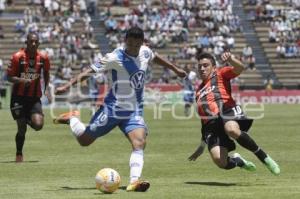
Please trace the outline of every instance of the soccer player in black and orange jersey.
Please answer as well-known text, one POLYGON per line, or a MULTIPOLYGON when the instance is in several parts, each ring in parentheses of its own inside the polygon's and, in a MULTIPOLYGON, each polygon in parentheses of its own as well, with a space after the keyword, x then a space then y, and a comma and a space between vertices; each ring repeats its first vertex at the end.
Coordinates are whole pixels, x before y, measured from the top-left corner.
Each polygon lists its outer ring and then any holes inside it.
POLYGON ((10 108, 12 115, 17 124, 18 131, 15 137, 16 147, 16 162, 23 162, 23 154, 22 152, 25 139, 25 135, 27 130, 27 124, 37 131, 41 130, 43 126, 44 120, 42 109, 41 101, 40 99, 43 91, 50 102, 51 98, 48 87, 49 81, 49 77, 50 63, 47 55, 42 53, 37 50, 39 45, 39 38, 37 33, 31 33, 27 34, 26 47, 21 49, 12 55, 11 61, 7 69, 8 82, 9 81, 13 83, 10 108), (45 86, 44 90, 41 89, 41 76, 42 72, 44 78, 45 86))
POLYGON ((280 173, 280 169, 277 163, 258 146, 255 141, 251 138, 247 132, 250 128, 253 121, 245 116, 240 106, 237 105, 231 95, 231 89, 230 80, 236 77, 242 73, 244 69, 244 65, 229 52, 225 52, 221 57, 222 61, 229 64, 231 66, 225 66, 220 68, 216 68, 216 62, 212 54, 204 53, 197 55, 198 65, 198 71, 202 80, 201 84, 196 92, 196 98, 198 110, 202 124, 202 143, 197 149, 188 159, 193 161, 196 160, 202 153, 206 144, 207 144, 212 159, 217 166, 223 169, 232 169, 238 166, 249 171, 255 171, 256 167, 253 163, 242 158, 240 154, 235 153, 231 156, 228 155, 229 152, 235 150, 235 144, 234 140, 243 147, 254 153, 257 157, 273 174, 277 175, 280 173))

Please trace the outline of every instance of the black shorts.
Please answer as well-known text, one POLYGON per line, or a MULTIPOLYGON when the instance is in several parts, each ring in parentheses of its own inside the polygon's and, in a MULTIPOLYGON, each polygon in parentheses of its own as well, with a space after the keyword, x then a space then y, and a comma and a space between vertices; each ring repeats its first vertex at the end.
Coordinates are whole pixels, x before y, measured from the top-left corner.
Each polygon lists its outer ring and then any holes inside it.
POLYGON ((218 118, 210 120, 209 122, 202 126, 201 133, 202 131, 202 137, 208 146, 209 151, 210 150, 215 146, 221 146, 227 148, 228 151, 233 151, 236 147, 234 142, 226 133, 224 127, 225 123, 229 121, 235 121, 239 124, 241 131, 247 132, 250 128, 252 126, 253 120, 246 117, 242 112, 240 107, 238 108, 234 107, 231 109, 229 109, 220 114, 218 118))
POLYGON ((11 113, 14 119, 15 120, 23 118, 30 119, 32 114, 38 113, 39 114, 43 115, 41 102, 40 98, 36 97, 32 97, 16 96, 12 95, 11 97, 11 101, 10 106, 11 113))

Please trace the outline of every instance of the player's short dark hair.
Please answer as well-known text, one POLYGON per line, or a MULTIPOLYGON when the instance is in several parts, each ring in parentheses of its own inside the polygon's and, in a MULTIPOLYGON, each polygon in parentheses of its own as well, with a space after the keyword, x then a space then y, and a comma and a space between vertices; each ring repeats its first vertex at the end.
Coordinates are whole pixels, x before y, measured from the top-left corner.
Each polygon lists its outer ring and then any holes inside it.
POLYGON ((39 41, 39 34, 36 32, 29 32, 27 35, 27 40, 29 40, 34 34, 36 36, 39 41))
POLYGON ((135 27, 131 27, 131 28, 127 30, 125 37, 125 39, 129 38, 129 37, 133 38, 140 39, 144 40, 144 31, 140 28, 136 26, 135 27))
POLYGON ((196 55, 196 58, 198 61, 202 59, 206 59, 205 58, 210 60, 213 66, 214 66, 216 65, 216 61, 214 56, 213 55, 209 53, 203 52, 204 53, 200 53, 196 55))

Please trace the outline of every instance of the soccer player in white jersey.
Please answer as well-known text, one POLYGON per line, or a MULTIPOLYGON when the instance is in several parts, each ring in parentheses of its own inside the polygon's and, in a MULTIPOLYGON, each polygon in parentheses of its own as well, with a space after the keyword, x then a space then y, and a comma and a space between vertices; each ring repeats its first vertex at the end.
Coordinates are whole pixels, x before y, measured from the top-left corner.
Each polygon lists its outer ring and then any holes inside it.
POLYGON ((143 118, 143 93, 145 78, 145 73, 150 62, 166 67, 174 71, 178 76, 182 78, 186 76, 186 72, 153 52, 147 47, 143 45, 144 39, 144 34, 143 30, 137 27, 132 27, 126 32, 124 48, 116 48, 113 52, 106 54, 106 56, 98 62, 93 64, 86 70, 66 84, 56 89, 56 94, 64 93, 73 85, 88 78, 93 73, 100 73, 106 71, 108 76, 111 80, 110 90, 105 98, 104 103, 93 116, 87 128, 78 118, 79 115, 78 110, 60 115, 58 118, 54 119, 54 123, 62 123, 69 124, 72 131, 81 146, 87 146, 94 142, 97 138, 106 134, 117 126, 121 129, 131 143, 132 147, 132 151, 129 162, 130 168, 130 182, 126 189, 128 191, 136 191, 145 192, 150 186, 150 182, 140 180, 144 161, 144 150, 146 142, 147 128, 143 118))

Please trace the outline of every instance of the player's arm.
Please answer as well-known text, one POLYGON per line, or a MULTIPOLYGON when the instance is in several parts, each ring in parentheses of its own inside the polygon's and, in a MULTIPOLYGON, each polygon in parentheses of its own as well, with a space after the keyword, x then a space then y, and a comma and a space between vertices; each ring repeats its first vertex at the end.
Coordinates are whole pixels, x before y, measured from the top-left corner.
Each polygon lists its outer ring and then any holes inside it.
POLYGON ((50 63, 49 59, 47 55, 45 55, 45 63, 43 71, 44 83, 44 94, 47 98, 49 102, 50 104, 52 100, 51 94, 49 89, 50 75, 50 63))
POLYGON ((48 90, 49 92, 49 87, 50 75, 49 71, 44 71, 43 75, 44 77, 44 83, 45 85, 44 92, 45 94, 48 90))
POLYGON ((102 73, 111 69, 114 67, 116 61, 116 55, 112 53, 107 53, 102 59, 90 65, 90 67, 89 67, 74 78, 72 78, 69 82, 62 86, 57 88, 55 92, 57 94, 65 92, 72 86, 87 79, 93 75, 95 73, 102 73))
POLYGON ((205 144, 204 140, 201 140, 201 144, 200 145, 195 151, 188 159, 191 161, 195 161, 204 151, 206 146, 206 142, 205 144))
POLYGON ((153 62, 159 65, 164 66, 173 71, 180 77, 182 78, 186 77, 187 74, 186 73, 184 70, 178 67, 167 60, 163 58, 159 55, 156 53, 153 59, 153 62))
POLYGON ((7 80, 10 82, 15 84, 16 83, 20 83, 29 84, 34 80, 22 78, 17 76, 10 76, 8 73, 7 78, 7 80))
POLYGON ((233 71, 236 75, 240 75, 243 71, 245 68, 244 64, 239 60, 233 56, 230 52, 226 52, 221 55, 221 58, 223 62, 228 62, 232 67, 233 65, 233 71))
POLYGON ((63 92, 65 92, 71 87, 79 82, 81 82, 87 79, 94 73, 96 72, 91 68, 90 67, 88 68, 79 74, 75 77, 71 79, 68 83, 64 84, 64 85, 57 88, 56 87, 55 94, 65 93, 63 92))

